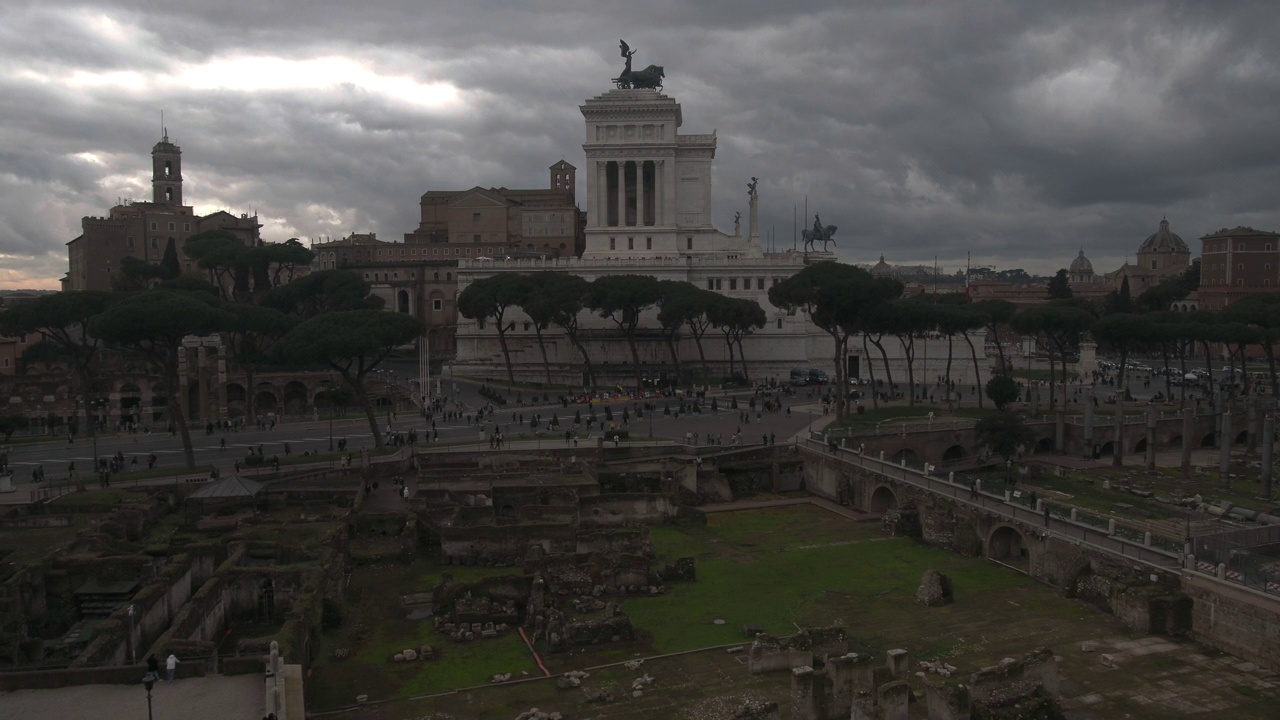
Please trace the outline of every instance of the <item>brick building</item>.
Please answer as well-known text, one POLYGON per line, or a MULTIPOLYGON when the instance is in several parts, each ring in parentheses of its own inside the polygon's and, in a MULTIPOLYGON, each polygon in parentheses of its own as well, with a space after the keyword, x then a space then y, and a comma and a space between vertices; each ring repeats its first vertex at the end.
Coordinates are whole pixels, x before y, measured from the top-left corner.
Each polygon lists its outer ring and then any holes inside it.
POLYGON ((544 189, 473 188, 459 191, 427 191, 420 199, 420 225, 400 242, 379 240, 374 233, 352 234, 340 240, 314 244, 313 270, 344 269, 355 271, 372 284, 372 293, 384 299, 386 309, 415 315, 426 325, 431 358, 451 358, 455 350, 457 270, 458 260, 515 257, 577 257, 584 248, 584 216, 575 203, 576 168, 562 160, 549 167, 549 186, 544 189))
POLYGON ((1280 292, 1280 233, 1258 230, 1248 227, 1237 226, 1231 229, 1222 229, 1202 237, 1201 281, 1197 295, 1200 309, 1219 310, 1243 296, 1280 292))
POLYGON ((183 244, 190 235, 216 229, 228 231, 248 245, 260 243, 258 217, 245 214, 237 216, 222 210, 205 216, 196 216, 192 206, 183 205, 182 153, 180 147, 170 142, 166 133, 152 149, 153 178, 153 197, 150 202, 138 201, 117 205, 104 217, 82 217, 82 234, 68 243, 69 272, 62 280, 62 290, 110 290, 123 258, 132 257, 154 264, 159 264, 170 241, 174 241, 182 269, 195 271, 195 263, 183 254, 183 244))

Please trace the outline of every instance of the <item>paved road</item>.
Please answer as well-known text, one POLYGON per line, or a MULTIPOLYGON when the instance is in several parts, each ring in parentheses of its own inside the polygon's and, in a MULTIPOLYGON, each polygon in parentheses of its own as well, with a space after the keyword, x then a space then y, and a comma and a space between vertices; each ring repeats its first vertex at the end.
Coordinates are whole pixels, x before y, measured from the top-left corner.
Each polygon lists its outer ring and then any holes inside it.
MULTIPOLYGON (((265 696, 262 675, 254 674, 237 676, 215 676, 181 679, 170 685, 162 681, 152 691, 152 716, 157 720, 253 720, 264 716, 265 696)), ((0 693, 0 717, 18 719, 83 720, 102 720, 108 718, 148 718, 146 692, 141 684, 128 685, 88 685, 46 690, 23 690, 0 693)))
MULTIPOLYGON (((632 414, 628 429, 634 438, 682 439, 697 432, 699 444, 705 444, 709 434, 720 437, 729 445, 734 434, 740 433, 743 443, 759 443, 765 435, 781 443, 799 431, 810 421, 821 418, 821 408, 817 401, 804 396, 786 399, 792 413, 749 413, 745 422, 738 411, 728 409, 728 395, 718 396, 719 412, 675 417, 678 400, 657 399, 659 411, 641 420, 632 414), (674 414, 665 416, 660 409, 669 402, 674 414)), ((327 452, 330 446, 330 421, 322 419, 279 423, 271 430, 250 429, 207 435, 202 424, 192 423, 192 440, 198 469, 214 465, 225 474, 232 472, 236 462, 261 445, 265 457, 286 457, 285 444, 294 456, 306 451, 327 452)), ((445 389, 450 393, 451 407, 461 407, 462 418, 444 421, 438 412, 433 419, 441 442, 480 441, 498 425, 509 439, 529 432, 529 417, 541 414, 544 443, 562 441, 576 410, 586 419, 589 414, 586 406, 539 403, 497 410, 495 419, 478 427, 467 419, 488 402, 478 395, 478 384, 460 381, 446 383, 445 389), (560 421, 560 430, 548 431, 546 425, 554 413, 560 421)), ((84 478, 92 483, 94 444, 89 438, 79 437, 71 444, 62 439, 12 444, 10 459, 16 485, 31 484, 33 468, 43 466, 47 483, 67 480, 71 462, 84 478)), ((146 469, 147 455, 156 454, 158 467, 182 469, 183 455, 180 439, 166 432, 138 433, 98 437, 96 457, 108 457, 122 451, 128 468, 136 457, 139 469, 146 469)), ((332 440, 345 439, 350 453, 374 446, 366 417, 350 416, 332 421, 332 440)), ((418 414, 401 413, 393 417, 378 415, 379 430, 415 431, 424 439, 430 425, 418 414)), ((621 411, 634 403, 613 403, 615 421, 621 424, 621 411)), ((599 425, 578 430, 580 437, 599 436, 599 425)), ((739 392, 744 413, 750 391, 739 392)), ((604 419, 604 404, 596 403, 597 418, 604 419)), ((114 475, 113 481, 128 480, 129 472, 114 475)))

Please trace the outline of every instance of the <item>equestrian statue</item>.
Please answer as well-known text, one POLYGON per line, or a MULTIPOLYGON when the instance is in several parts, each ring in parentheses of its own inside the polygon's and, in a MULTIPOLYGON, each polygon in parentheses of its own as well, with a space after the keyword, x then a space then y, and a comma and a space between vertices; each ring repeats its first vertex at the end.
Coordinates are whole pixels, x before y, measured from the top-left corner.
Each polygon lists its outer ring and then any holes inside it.
POLYGON ((832 225, 822 226, 819 215, 815 214, 813 228, 802 231, 801 236, 804 242, 804 250, 806 253, 810 251, 816 251, 815 245, 820 241, 822 244, 822 251, 826 253, 828 244, 835 245, 834 235, 838 226, 832 225))

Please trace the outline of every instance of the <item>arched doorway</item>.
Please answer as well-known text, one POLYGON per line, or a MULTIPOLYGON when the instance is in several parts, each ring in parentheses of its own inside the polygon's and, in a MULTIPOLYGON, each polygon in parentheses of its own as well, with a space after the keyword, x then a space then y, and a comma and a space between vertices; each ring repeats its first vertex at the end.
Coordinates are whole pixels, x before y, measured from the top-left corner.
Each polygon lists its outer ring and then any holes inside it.
POLYGON ((942 462, 953 461, 957 461, 965 458, 968 454, 963 446, 959 445, 952 445, 945 450, 942 456, 942 462))
POLYGON ((142 392, 137 384, 126 384, 121 387, 119 392, 120 396, 120 423, 137 423, 141 421, 139 414, 142 402, 142 392))
POLYGON ((892 489, 887 486, 878 486, 872 493, 869 504, 869 510, 873 513, 885 513, 898 507, 898 502, 895 494, 892 489))
POLYGON ((1144 453, 1147 448, 1147 441, 1144 437, 1135 444, 1134 449, 1134 453, 1144 453))
POLYGON ((1246 445, 1248 440, 1248 430, 1244 431, 1241 431, 1236 437, 1233 443, 1235 445, 1246 445))
POLYGON ((1202 439, 1200 443, 1200 447, 1211 447, 1215 446, 1216 442, 1216 435, 1212 432, 1208 432, 1202 439))
POLYGON ((1181 448, 1183 444, 1183 436, 1177 435, 1171 439, 1170 443, 1171 447, 1177 448, 1181 448))
POLYGON ((276 396, 272 390, 259 390, 254 396, 253 400, 255 413, 260 415, 266 413, 275 413, 278 409, 278 402, 276 396))
POLYGON ((1115 451, 1115 441, 1107 441, 1102 445, 1100 449, 1100 455, 1105 456, 1113 455, 1115 451))
POLYGON ((988 539, 987 546, 987 557, 994 560, 1007 564, 1029 568, 1031 559, 1030 552, 1023 534, 1013 527, 1008 525, 1000 525, 993 530, 988 539))
POLYGON ((227 413, 229 417, 243 417, 246 413, 246 391, 244 386, 238 383, 229 383, 226 385, 227 407, 227 413))
POLYGON ((284 388, 284 400, 285 408, 284 412, 295 415, 305 414, 307 407, 307 399, 308 395, 306 387, 302 382, 294 380, 287 383, 284 388))
POLYGON ((1045 437, 1038 440, 1033 450, 1033 454, 1043 454, 1052 453, 1054 450, 1054 443, 1052 438, 1048 437, 1045 437))

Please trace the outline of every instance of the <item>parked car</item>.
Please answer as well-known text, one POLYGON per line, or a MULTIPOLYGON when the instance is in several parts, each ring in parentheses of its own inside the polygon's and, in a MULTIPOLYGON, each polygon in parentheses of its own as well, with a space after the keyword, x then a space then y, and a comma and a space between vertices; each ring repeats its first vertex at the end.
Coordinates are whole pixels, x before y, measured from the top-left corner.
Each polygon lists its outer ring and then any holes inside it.
POLYGON ((791 370, 789 381, 792 386, 807 386, 809 383, 809 372, 804 369, 797 368, 791 370))
POLYGON ((829 379, 825 371, 818 369, 810 369, 808 372, 808 379, 811 384, 820 385, 824 385, 828 383, 829 379))

